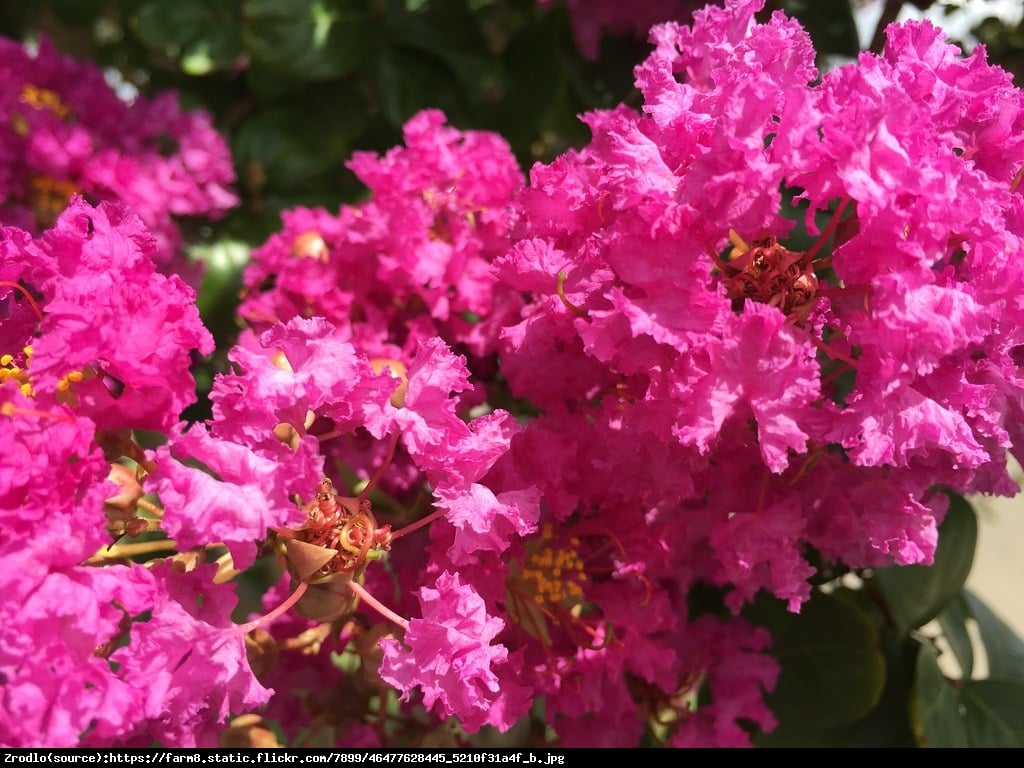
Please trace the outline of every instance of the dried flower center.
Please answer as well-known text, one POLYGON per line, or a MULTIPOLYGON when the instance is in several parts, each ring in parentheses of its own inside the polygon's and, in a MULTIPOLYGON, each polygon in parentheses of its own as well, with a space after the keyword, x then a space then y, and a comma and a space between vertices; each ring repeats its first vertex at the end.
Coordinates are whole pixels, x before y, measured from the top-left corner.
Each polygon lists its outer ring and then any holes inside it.
POLYGON ((318 569, 318 576, 325 577, 335 573, 355 571, 368 560, 379 559, 390 549, 391 533, 388 525, 378 528, 367 499, 342 497, 337 495, 330 480, 325 478, 321 483, 318 491, 311 502, 304 506, 307 516, 307 522, 295 532, 295 539, 334 552, 334 556, 318 569))
POLYGON ((808 261, 805 254, 792 251, 779 244, 775 237, 761 238, 749 246, 734 232, 730 232, 730 240, 734 246, 727 261, 718 260, 727 295, 733 302, 733 309, 739 312, 747 299, 777 307, 794 322, 803 323, 811 309, 818 290, 818 279, 814 272, 813 264, 808 261))

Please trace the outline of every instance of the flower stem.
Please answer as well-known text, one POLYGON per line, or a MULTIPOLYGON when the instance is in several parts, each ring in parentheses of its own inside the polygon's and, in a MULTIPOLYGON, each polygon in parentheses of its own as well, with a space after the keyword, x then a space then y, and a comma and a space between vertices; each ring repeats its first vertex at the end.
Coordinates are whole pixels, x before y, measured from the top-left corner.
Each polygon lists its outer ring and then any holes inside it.
POLYGON ((811 342, 828 356, 846 363, 855 369, 859 367, 858 362, 853 358, 831 347, 823 341, 816 338, 812 333, 807 336, 811 342))
POLYGON ((566 296, 564 290, 564 285, 567 278, 567 273, 563 271, 558 272, 556 288, 558 297, 569 312, 578 317, 586 319, 588 316, 586 311, 571 302, 566 296))
POLYGON ((405 619, 381 603, 359 583, 353 580, 348 583, 349 588, 364 602, 384 617, 406 630, 409 628, 409 622, 405 619))
POLYGON ((376 485, 393 460, 399 437, 399 432, 397 429, 390 435, 387 453, 383 462, 358 495, 357 499, 362 500, 366 498, 376 485))
POLYGON ((300 581, 298 586, 288 598, 276 608, 264 615, 247 623, 238 626, 238 632, 243 635, 247 634, 258 627, 271 621, 282 615, 298 602, 306 591, 309 585, 307 581, 300 581))
POLYGON ((18 283, 4 280, 0 280, 0 286, 7 286, 19 290, 25 297, 31 306, 34 312, 40 321, 44 320, 44 316, 38 304, 25 287, 18 283))
POLYGON ((850 202, 850 198, 844 198, 839 205, 834 213, 825 229, 804 256, 805 263, 809 263, 820 250, 839 224, 843 213, 850 202))
POLYGON ((391 538, 392 541, 415 531, 431 523, 442 516, 444 511, 443 509, 438 509, 425 517, 402 528, 397 531, 391 533, 391 538))

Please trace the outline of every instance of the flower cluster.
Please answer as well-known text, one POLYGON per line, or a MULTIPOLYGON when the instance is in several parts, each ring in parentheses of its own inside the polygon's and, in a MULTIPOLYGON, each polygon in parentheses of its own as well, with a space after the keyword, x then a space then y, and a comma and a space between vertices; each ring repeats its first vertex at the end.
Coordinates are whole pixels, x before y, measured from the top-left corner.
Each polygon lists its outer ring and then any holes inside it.
MULTIPOLYGON (((195 385, 189 372, 190 351, 211 352, 213 340, 200 322, 193 291, 178 277, 158 274, 152 260, 158 246, 139 218, 114 202, 94 208, 76 197, 52 228, 38 237, 9 226, 0 230, 0 411, 6 441, 0 456, 0 562, 7 576, 0 611, 1 742, 4 746, 150 744, 155 739, 174 744, 210 743, 228 713, 263 703, 269 694, 254 679, 246 659, 243 633, 230 621, 234 590, 213 580, 215 565, 198 565, 195 555, 144 568, 111 543, 127 533, 136 538, 158 524, 158 510, 145 499, 138 481, 153 466, 131 435, 134 429, 169 431, 176 426, 178 413, 195 399, 195 385), (195 687, 197 677, 211 681, 204 690, 195 687)), ((144 543, 158 551, 166 545, 161 541, 144 543)))
POLYGON ((42 37, 34 53, 18 42, 0 38, 0 221, 36 234, 52 226, 73 195, 82 195, 93 203, 114 199, 128 205, 144 222, 158 243, 153 256, 161 272, 188 272, 176 217, 216 218, 238 203, 232 188, 235 176, 227 146, 205 113, 183 111, 175 94, 166 92, 152 99, 137 97, 129 104, 115 92, 100 69, 89 63, 80 63, 58 52, 48 38, 42 37))
POLYGON ((406 146, 395 148, 381 158, 367 152, 357 153, 348 166, 371 191, 368 201, 331 214, 322 209, 297 208, 283 213, 284 228, 254 252, 245 275, 246 294, 238 314, 256 331, 295 317, 324 317, 362 353, 407 364, 419 342, 437 337, 479 362, 494 352, 499 330, 519 313, 518 294, 496 283, 489 264, 506 250, 512 198, 523 185, 522 174, 506 142, 495 134, 475 131, 460 132, 446 125, 443 113, 429 109, 412 118, 404 128, 406 146))
POLYGON ((337 212, 297 208, 252 258, 240 315, 248 326, 212 388, 212 419, 187 426, 177 420, 192 396, 189 353, 210 351, 187 286, 153 272, 154 239, 122 208, 77 200, 41 238, 9 227, 0 242, 0 390, 11 446, 0 458, 0 559, 16 577, 0 610, 2 744, 265 743, 264 716, 291 742, 356 746, 456 744, 485 727, 510 731, 541 703, 549 739, 565 746, 635 746, 642 737, 675 746, 742 746, 777 723, 764 698, 779 677, 770 634, 744 610, 760 594, 800 611, 820 562, 846 569, 931 562, 950 493, 1013 493, 1005 454, 1024 458, 1024 274, 1013 259, 1024 233, 1024 96, 979 52, 964 58, 926 22, 890 27, 885 51, 820 75, 808 34, 780 12, 757 24, 761 0, 735 0, 651 29, 652 53, 634 70, 643 105, 587 113, 592 141, 522 176, 500 137, 448 127, 440 111, 421 112, 406 125, 405 144, 381 156, 357 154, 350 166, 370 189, 368 200, 337 212), (142 450, 131 429, 160 431, 167 439, 142 450), (232 578, 257 593, 235 612, 232 578))

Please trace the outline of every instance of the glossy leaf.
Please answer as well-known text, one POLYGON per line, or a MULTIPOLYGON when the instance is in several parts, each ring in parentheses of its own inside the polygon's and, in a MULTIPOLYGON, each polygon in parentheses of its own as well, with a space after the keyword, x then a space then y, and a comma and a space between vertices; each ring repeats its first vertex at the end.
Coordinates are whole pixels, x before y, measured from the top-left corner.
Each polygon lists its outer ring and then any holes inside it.
POLYGON ((886 664, 885 688, 878 702, 862 718, 843 726, 826 729, 795 718, 788 718, 770 733, 757 735, 755 745, 761 747, 866 747, 899 748, 912 747, 916 743, 909 721, 908 702, 913 688, 915 672, 915 662, 919 644, 910 638, 882 638, 882 649, 886 664))
POLYGON ((243 39, 246 49, 256 63, 300 79, 311 80, 325 80, 339 77, 355 69, 364 59, 373 46, 375 38, 365 2, 358 0, 246 0, 244 7, 243 39))
POLYGON ((951 681, 945 678, 938 664, 935 652, 929 647, 921 647, 917 667, 916 693, 913 702, 912 718, 919 745, 935 747, 1024 747, 1024 680, 990 680, 951 681))
POLYGON ((971 616, 965 596, 961 595, 953 599, 938 616, 938 621, 945 637, 960 667, 964 678, 969 679, 973 673, 974 661, 973 644, 967 630, 967 623, 971 616))
POLYGON ((885 684, 885 664, 878 635, 867 616, 852 604, 819 592, 803 606, 800 614, 787 613, 781 606, 772 606, 757 612, 755 618, 770 629, 774 639, 772 652, 782 666, 776 690, 767 698, 781 725, 794 720, 806 729, 839 727, 863 717, 878 702, 885 684))
POLYGON ((202 75, 214 70, 232 66, 243 54, 237 13, 231 5, 214 3, 204 0, 177 0, 173 3, 161 2, 144 3, 131 18, 133 29, 145 45, 179 61, 183 72, 190 75, 202 75))
MULTIPOLYGON (((988 662, 988 679, 1024 682, 1024 643, 1011 628, 982 601, 970 591, 965 591, 966 600, 971 614, 978 624, 978 628, 988 662)), ((1019 704, 1024 710, 1024 698, 1019 704)))
POLYGON ((875 580, 888 606, 897 632, 903 634, 932 620, 953 600, 959 595, 971 569, 977 540, 977 521, 973 509, 963 497, 953 496, 945 519, 939 528, 939 541, 932 566, 903 566, 881 569, 876 572, 875 580))
POLYGON ((960 699, 962 704, 970 745, 978 747, 1024 747, 1024 682, 993 680, 971 681, 964 686, 960 699))
POLYGON ((961 715, 959 696, 953 687, 948 683, 939 666, 936 653, 931 647, 922 646, 918 655, 915 694, 911 702, 911 720, 919 746, 942 747, 965 747, 970 745, 966 726, 961 715))

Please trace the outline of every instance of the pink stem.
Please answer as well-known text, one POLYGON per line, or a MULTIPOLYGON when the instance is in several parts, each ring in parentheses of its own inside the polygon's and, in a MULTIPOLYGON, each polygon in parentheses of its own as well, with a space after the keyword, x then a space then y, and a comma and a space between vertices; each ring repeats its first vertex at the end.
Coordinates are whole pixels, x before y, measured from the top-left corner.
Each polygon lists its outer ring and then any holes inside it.
POLYGON ((264 624, 268 623, 288 611, 294 604, 298 602, 306 591, 309 585, 307 581, 301 581, 293 593, 280 605, 270 612, 249 622, 238 627, 239 632, 244 635, 264 624))
POLYGON ((357 582, 353 580, 348 583, 349 588, 365 603, 387 619, 406 630, 409 628, 409 622, 405 619, 388 608, 381 603, 361 585, 357 582))
POLYGON ((393 459, 396 449, 399 437, 399 431, 397 430, 391 434, 389 441, 388 451, 383 462, 357 497, 358 501, 366 498, 390 465, 393 459))
POLYGON ((413 532, 431 523, 443 515, 444 509, 438 509, 425 517, 415 522, 396 531, 391 533, 391 541, 413 532))
POLYGON ((44 320, 44 316, 40 308, 35 300, 27 290, 26 288, 18 283, 4 280, 0 280, 0 286, 7 286, 19 290, 26 298, 40 321, 44 320))
POLYGON ((809 334, 808 338, 814 345, 831 357, 846 363, 855 369, 859 367, 857 361, 841 352, 832 348, 824 342, 816 338, 813 334, 809 334))
POLYGON ((850 198, 844 198, 836 210, 825 229, 819 237, 807 252, 804 257, 805 263, 809 263, 813 259, 815 254, 823 247, 825 243, 832 234, 840 222, 841 216, 850 202, 850 198))

